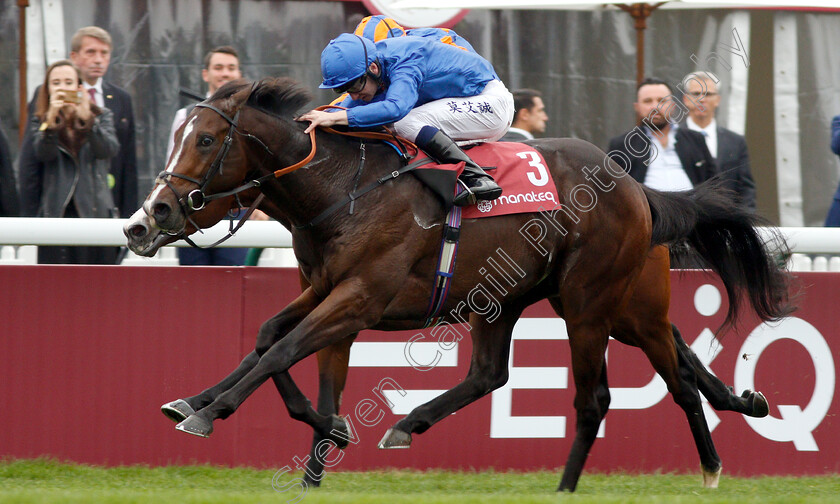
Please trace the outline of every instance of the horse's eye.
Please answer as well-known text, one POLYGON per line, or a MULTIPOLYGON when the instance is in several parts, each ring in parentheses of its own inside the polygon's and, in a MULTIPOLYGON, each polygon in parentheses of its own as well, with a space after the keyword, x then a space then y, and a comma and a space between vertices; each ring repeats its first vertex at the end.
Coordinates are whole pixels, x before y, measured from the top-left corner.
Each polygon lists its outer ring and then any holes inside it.
POLYGON ((199 140, 199 146, 204 147, 208 147, 214 143, 214 139, 213 137, 208 135, 203 135, 199 140))

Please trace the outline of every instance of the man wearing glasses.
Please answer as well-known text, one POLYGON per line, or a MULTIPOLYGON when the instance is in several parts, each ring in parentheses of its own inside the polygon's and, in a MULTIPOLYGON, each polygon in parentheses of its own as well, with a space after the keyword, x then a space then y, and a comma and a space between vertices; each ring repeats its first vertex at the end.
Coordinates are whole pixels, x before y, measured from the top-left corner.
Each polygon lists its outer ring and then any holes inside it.
POLYGON ((720 101, 717 84, 719 80, 715 75, 707 72, 693 72, 683 79, 683 101, 689 112, 685 124, 686 128, 703 133, 710 152, 715 159, 719 170, 731 189, 736 192, 741 205, 755 212, 756 206, 756 196, 755 183, 751 174, 749 156, 745 138, 734 132, 718 125, 715 119, 715 113, 720 101))
POLYGON ((445 163, 465 162, 465 169, 459 180, 464 189, 454 200, 455 206, 466 206, 481 200, 492 200, 501 196, 502 190, 456 143, 466 144, 500 140, 512 122, 514 106, 512 96, 496 74, 491 64, 479 55, 429 39, 412 36, 389 38, 376 44, 365 38, 352 34, 342 34, 327 45, 321 56, 323 81, 320 87, 334 90, 338 93, 349 93, 349 98, 340 103, 346 110, 324 111, 313 110, 300 116, 298 120, 311 122, 306 133, 319 126, 347 125, 352 128, 368 128, 392 124, 397 134, 412 141, 438 162, 445 163))

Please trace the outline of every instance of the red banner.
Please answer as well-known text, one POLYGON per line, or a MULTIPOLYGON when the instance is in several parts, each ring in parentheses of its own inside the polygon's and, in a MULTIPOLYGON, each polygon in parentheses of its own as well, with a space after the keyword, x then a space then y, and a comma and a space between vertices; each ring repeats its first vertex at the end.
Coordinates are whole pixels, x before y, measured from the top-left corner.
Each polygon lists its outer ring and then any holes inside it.
MULTIPOLYGON (((5 287, 0 295, 3 317, 0 359, 4 410, 0 440, 0 456, 27 457, 46 455, 93 464, 158 464, 201 462, 282 469, 303 466, 311 440, 311 429, 290 419, 271 381, 263 386, 229 419, 217 422, 210 440, 181 434, 157 409, 164 402, 197 393, 225 377, 252 348, 260 323, 284 307, 299 292, 296 271, 265 268, 160 268, 37 266, 0 266, 5 287)), ((528 309, 514 331, 509 384, 414 437, 410 450, 382 451, 375 447, 386 430, 412 408, 460 382, 467 373, 471 347, 467 337, 456 344, 440 342, 429 333, 404 333, 365 332, 353 347, 347 388, 341 411, 351 419, 358 442, 342 453, 329 453, 332 470, 362 470, 382 467, 531 469, 563 466, 574 434, 573 384, 565 326, 543 302, 528 309)), ((727 384, 763 391, 771 405, 771 415, 761 420, 704 408, 726 473, 742 475, 775 474, 820 474, 840 472, 840 428, 835 383, 840 327, 832 308, 839 294, 840 273, 798 274, 803 290, 799 312, 776 325, 759 325, 751 315, 740 318, 740 328, 716 343, 710 334, 721 324, 726 308, 718 282, 698 272, 673 273, 672 320, 704 363, 727 384)), ((640 351, 612 341, 607 352, 612 404, 586 466, 588 470, 697 471, 699 461, 685 417, 640 351)), ((317 375, 313 358, 293 367, 292 374, 314 403, 317 375)))

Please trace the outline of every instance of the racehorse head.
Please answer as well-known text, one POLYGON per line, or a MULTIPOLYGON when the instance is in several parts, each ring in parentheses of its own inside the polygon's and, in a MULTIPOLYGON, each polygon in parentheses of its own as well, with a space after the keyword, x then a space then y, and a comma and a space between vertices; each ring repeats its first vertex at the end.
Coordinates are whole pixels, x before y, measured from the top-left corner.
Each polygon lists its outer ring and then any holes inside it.
POLYGON ((256 179, 263 162, 275 156, 264 141, 249 132, 261 127, 258 114, 289 115, 310 100, 310 95, 290 79, 280 78, 251 83, 243 80, 233 81, 223 86, 207 100, 196 105, 176 134, 175 146, 164 171, 158 175, 155 186, 138 211, 130 218, 124 229, 130 249, 139 255, 153 256, 160 247, 215 224, 221 220, 230 209, 252 202, 258 192, 259 183, 249 185, 245 180, 256 179))

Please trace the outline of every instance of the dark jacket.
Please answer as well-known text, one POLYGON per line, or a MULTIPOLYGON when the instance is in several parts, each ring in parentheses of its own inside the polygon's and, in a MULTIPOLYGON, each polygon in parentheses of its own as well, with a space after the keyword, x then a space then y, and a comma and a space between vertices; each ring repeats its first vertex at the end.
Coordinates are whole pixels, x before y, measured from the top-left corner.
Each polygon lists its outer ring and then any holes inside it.
MULTIPOLYGON (((700 133, 684 128, 678 128, 675 134, 675 150, 690 181, 695 186, 717 174, 718 170, 705 142, 705 137, 700 133)), ((646 177, 648 166, 648 159, 640 157, 640 153, 648 153, 650 148, 650 139, 644 131, 645 126, 639 126, 622 135, 612 138, 609 143, 608 155, 637 181, 643 184, 646 177), (628 167, 626 159, 631 160, 628 167)))
POLYGON ((510 130, 505 133, 505 135, 499 140, 505 142, 521 142, 529 139, 524 135, 517 131, 512 131, 510 130))
POLYGON ((120 147, 118 154, 111 159, 110 172, 116 181, 112 190, 114 201, 122 217, 128 218, 139 208, 138 189, 138 171, 136 155, 135 125, 130 95, 120 87, 103 81, 102 86, 103 90, 105 107, 113 112, 113 120, 117 138, 120 147))
MULTIPOLYGON (((120 217, 128 217, 139 208, 138 173, 136 154, 135 126, 132 107, 131 97, 126 91, 119 87, 102 80, 102 86, 105 107, 113 113, 113 121, 117 139, 119 143, 119 152, 110 159, 110 172, 114 179, 114 185, 112 191, 114 202, 120 213, 120 217)), ((34 116, 36 98, 40 89, 40 85, 35 91, 28 106, 30 117, 34 116)), ((21 164, 28 163, 27 159, 32 154, 22 148, 19 159, 21 164)))
POLYGON ((111 158, 117 154, 119 147, 113 124, 113 114, 107 109, 96 108, 100 113, 94 120, 89 130, 84 131, 85 137, 76 154, 63 142, 59 142, 59 131, 52 129, 41 129, 41 120, 32 116, 21 152, 28 151, 27 162, 20 164, 21 198, 26 215, 35 215, 41 217, 63 217, 72 199, 78 216, 88 218, 97 217, 104 218, 117 216, 112 194, 108 187, 108 174, 111 158))
POLYGON ((13 170, 11 153, 7 139, 0 123, 0 217, 14 217, 20 215, 20 209, 18 193, 14 170, 13 170))
POLYGON ((746 142, 744 137, 728 129, 718 126, 717 131, 718 140, 717 165, 723 179, 727 181, 728 186, 737 194, 741 205, 754 211, 756 207, 756 194, 755 183, 751 173, 749 156, 746 142))

